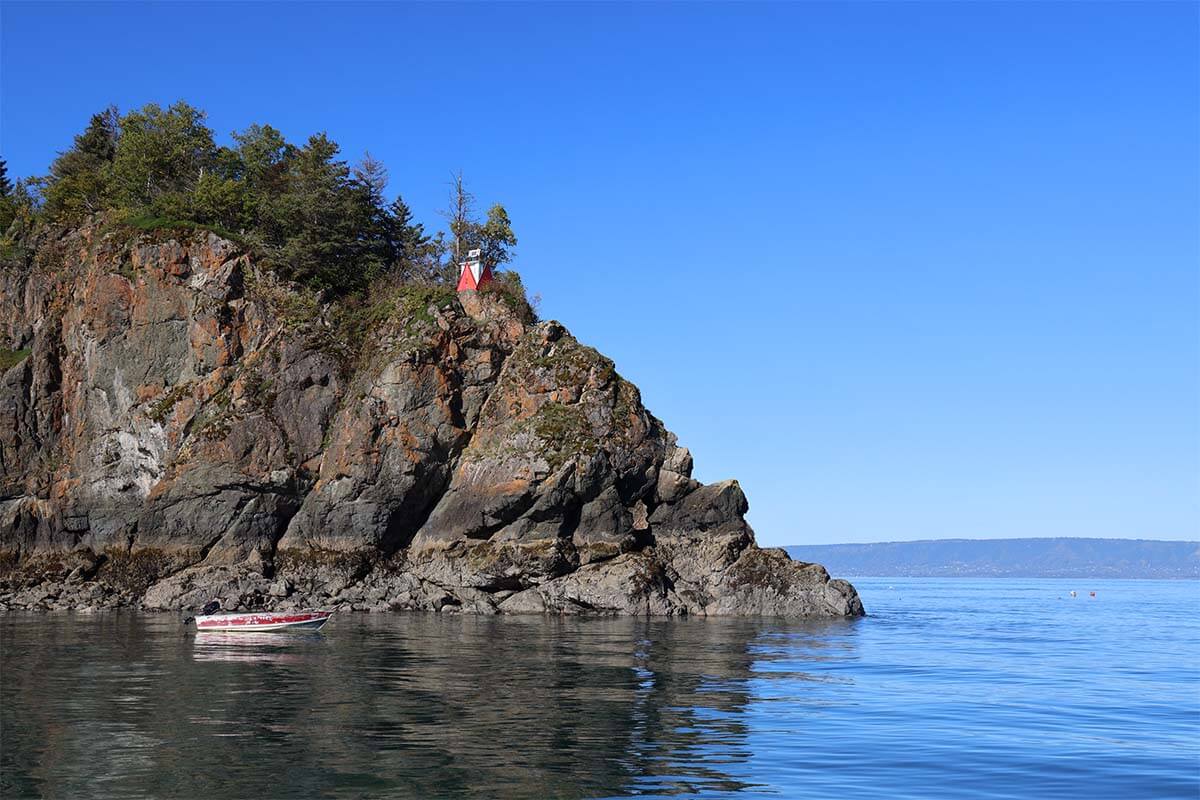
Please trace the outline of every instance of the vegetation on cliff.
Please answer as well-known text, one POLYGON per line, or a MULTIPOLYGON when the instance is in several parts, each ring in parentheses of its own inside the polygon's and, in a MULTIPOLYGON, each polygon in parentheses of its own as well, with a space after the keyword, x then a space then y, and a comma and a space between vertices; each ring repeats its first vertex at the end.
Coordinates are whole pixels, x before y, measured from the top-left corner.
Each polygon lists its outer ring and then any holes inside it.
MULTIPOLYGON (((140 230, 205 227, 251 246, 277 273, 333 299, 368 292, 374 281, 448 283, 457 279, 457 259, 468 250, 478 248, 492 269, 510 261, 517 241, 506 208, 496 203, 480 218, 460 173, 454 175, 446 217, 450 233, 429 234, 400 196, 389 202, 384 195, 389 176, 383 164, 367 153, 354 165, 341 159, 339 146, 323 132, 312 135, 302 146, 289 142, 272 126, 255 124, 232 134, 230 146, 217 144, 204 112, 182 101, 165 108, 153 103, 121 115, 114 107, 95 114, 70 147, 55 159, 48 175, 12 182, 0 161, 0 229, 6 249, 11 249, 41 221, 75 225, 98 213, 140 230)), ((501 288, 525 297, 515 274, 501 281, 501 288)))

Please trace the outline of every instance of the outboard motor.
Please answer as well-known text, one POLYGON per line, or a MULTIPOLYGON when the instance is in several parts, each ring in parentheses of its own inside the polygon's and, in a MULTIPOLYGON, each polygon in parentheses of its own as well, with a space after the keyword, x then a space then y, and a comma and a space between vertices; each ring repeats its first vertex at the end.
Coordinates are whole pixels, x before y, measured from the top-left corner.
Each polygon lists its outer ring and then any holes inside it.
MULTIPOLYGON (((212 600, 205 605, 200 611, 198 616, 205 616, 213 614, 220 610, 221 604, 219 600, 212 600)), ((183 621, 185 625, 188 623, 194 622, 196 618, 195 616, 187 616, 183 621)))

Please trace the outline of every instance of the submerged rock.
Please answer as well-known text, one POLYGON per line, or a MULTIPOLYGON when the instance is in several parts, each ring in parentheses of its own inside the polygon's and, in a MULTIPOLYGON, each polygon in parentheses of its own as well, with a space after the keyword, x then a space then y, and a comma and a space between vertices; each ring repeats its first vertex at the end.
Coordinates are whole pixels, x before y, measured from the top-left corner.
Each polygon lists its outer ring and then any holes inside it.
POLYGON ((42 608, 134 604, 156 609, 194 609, 216 596, 231 608, 339 606, 360 610, 420 609, 447 612, 852 616, 864 613, 854 588, 815 565, 791 562, 783 551, 758 549, 744 517, 749 505, 736 480, 704 485, 692 478, 692 456, 643 405, 637 388, 619 376, 610 360, 578 342, 559 322, 536 322, 523 301, 493 292, 457 294, 443 287, 399 286, 374 299, 365 333, 306 293, 259 270, 246 252, 210 233, 129 236, 94 225, 38 241, 32 259, 0 267, 0 332, 11 350, 30 353, 0 376, 0 606, 42 608))

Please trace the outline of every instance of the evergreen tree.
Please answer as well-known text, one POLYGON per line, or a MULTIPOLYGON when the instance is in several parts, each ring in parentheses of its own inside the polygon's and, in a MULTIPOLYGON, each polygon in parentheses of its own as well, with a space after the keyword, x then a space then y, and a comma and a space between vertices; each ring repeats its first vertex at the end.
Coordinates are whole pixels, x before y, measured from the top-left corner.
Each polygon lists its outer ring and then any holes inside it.
POLYGON ((371 203, 380 209, 384 207, 383 193, 388 182, 388 173, 385 166, 368 152, 364 153, 363 157, 353 170, 354 178, 367 189, 371 203))
POLYGON ((372 204, 370 188, 353 179, 345 162, 335 159, 340 148, 323 133, 312 136, 292 161, 287 188, 277 201, 275 214, 286 238, 278 248, 277 258, 288 276, 329 292, 342 293, 363 287, 382 268, 377 248, 380 239, 369 235, 376 211, 372 204))
POLYGON ((432 239, 426 233, 422 224, 414 222, 411 210, 401 197, 397 197, 387 208, 384 218, 383 234, 388 259, 389 271, 404 279, 430 277, 432 262, 436 257, 432 239))
POLYGON ((4 160, 0 158, 0 236, 5 235, 16 216, 16 206, 15 199, 12 195, 13 185, 7 174, 7 166, 4 160))
POLYGON ((363 269, 373 278, 392 269, 396 261, 396 254, 391 242, 392 222, 383 194, 389 180, 386 167, 366 151, 363 157, 353 170, 355 190, 360 194, 355 212, 361 216, 360 234, 363 241, 363 269))
POLYGON ((469 250, 480 248, 484 262, 493 269, 510 261, 517 241, 504 206, 494 205, 482 222, 475 218, 475 198, 466 187, 461 173, 452 174, 450 208, 444 212, 451 232, 430 237, 401 197, 386 203, 387 169, 368 153, 352 168, 339 158, 339 146, 323 133, 310 137, 303 147, 295 147, 270 125, 254 125, 233 135, 233 147, 217 147, 203 112, 180 101, 165 109, 153 103, 121 117, 113 107, 93 116, 69 150, 57 156, 46 179, 13 183, 0 159, 0 234, 18 220, 30 225, 40 211, 71 222, 107 209, 120 210, 123 217, 153 216, 239 231, 285 276, 332 295, 356 294, 385 272, 401 280, 457 281, 459 264, 469 250))
POLYGON ((111 165, 115 155, 119 138, 119 119, 115 107, 93 115, 86 130, 75 138, 72 148, 58 156, 51 166, 44 192, 46 212, 52 216, 75 219, 97 212, 107 207, 110 200, 111 165))
POLYGON ((34 222, 39 207, 42 179, 28 178, 8 184, 12 187, 6 194, 0 197, 0 237, 11 238, 30 228, 34 222))
POLYGON ((0 158, 0 236, 5 235, 15 218, 17 211, 17 206, 13 194, 13 184, 7 173, 7 163, 0 158))

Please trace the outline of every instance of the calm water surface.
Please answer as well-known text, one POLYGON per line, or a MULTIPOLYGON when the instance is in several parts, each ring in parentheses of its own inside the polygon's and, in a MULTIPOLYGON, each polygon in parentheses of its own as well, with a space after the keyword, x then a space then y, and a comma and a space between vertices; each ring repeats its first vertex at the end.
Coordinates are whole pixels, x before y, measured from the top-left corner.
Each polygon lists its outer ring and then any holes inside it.
POLYGON ((193 634, 172 616, 128 614, 0 614, 0 798, 587 797, 664 795, 871 798, 1200 798, 1200 582, 910 579, 858 579, 870 618, 851 622, 801 623, 736 620, 662 621, 339 615, 318 635, 193 634))

